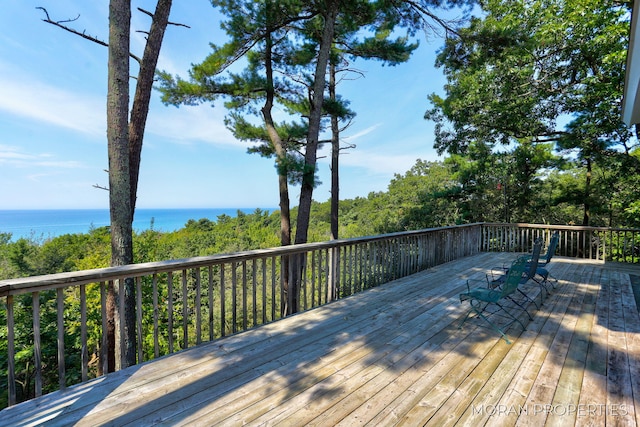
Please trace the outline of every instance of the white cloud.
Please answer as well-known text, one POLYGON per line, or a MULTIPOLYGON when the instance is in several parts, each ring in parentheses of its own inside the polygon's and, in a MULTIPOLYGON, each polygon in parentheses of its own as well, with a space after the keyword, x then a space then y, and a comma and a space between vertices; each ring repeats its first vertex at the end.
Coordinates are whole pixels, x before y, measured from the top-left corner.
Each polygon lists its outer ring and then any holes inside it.
POLYGON ((417 158, 415 154, 407 154, 385 153, 380 152, 376 153, 368 151, 357 150, 349 154, 343 154, 340 158, 340 164, 343 166, 358 167, 370 170, 375 173, 386 174, 404 173, 412 167, 415 163, 417 158))
MULTIPOLYGON (((382 130, 384 123, 380 122, 358 131, 352 135, 343 137, 343 141, 348 144, 355 144, 356 148, 340 151, 340 167, 352 167, 366 170, 370 175, 383 175, 392 176, 397 173, 402 174, 409 170, 415 163, 418 158, 437 161, 438 157, 435 151, 426 149, 427 143, 415 138, 407 138, 394 141, 391 145, 387 143, 389 136, 382 130), (401 152, 397 147, 406 147, 401 152), (357 139, 361 142, 356 143, 357 139)), ((331 156, 331 144, 324 144, 318 154, 320 162, 329 163, 331 156)))
POLYGON ((352 135, 346 136, 343 138, 346 142, 351 143, 356 140, 368 134, 369 134, 377 129, 381 126, 382 126, 382 123, 377 123, 352 135))
POLYGON ((0 110, 36 121, 46 123, 91 135, 104 135, 106 126, 105 110, 106 106, 104 99, 93 96, 84 96, 57 88, 35 81, 22 81, 14 76, 0 75, 0 110))
POLYGON ((221 108, 213 108, 207 105, 200 106, 164 107, 164 111, 157 108, 149 112, 148 132, 182 144, 190 144, 197 141, 217 145, 232 146, 245 148, 251 144, 244 143, 235 139, 231 133, 224 124, 224 117, 225 110, 221 108))
POLYGON ((0 165, 17 167, 19 168, 36 167, 73 169, 84 168, 86 167, 80 162, 68 160, 64 161, 58 161, 54 159, 52 155, 47 153, 33 154, 28 154, 20 151, 18 147, 4 145, 0 145, 0 165))

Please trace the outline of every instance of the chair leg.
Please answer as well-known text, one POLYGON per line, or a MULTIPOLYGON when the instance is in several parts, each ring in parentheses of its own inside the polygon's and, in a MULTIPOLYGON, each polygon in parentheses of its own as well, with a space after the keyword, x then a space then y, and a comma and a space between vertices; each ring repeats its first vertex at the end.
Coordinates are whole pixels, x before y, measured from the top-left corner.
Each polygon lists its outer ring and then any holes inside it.
POLYGON ((468 310, 464 318, 460 323, 458 327, 458 329, 462 329, 462 328, 464 324, 467 320, 472 311, 474 311, 472 307, 471 309, 468 310))
POLYGON ((522 295, 526 298, 525 299, 534 304, 536 308, 536 310, 539 310, 539 307, 535 300, 530 297, 520 289, 518 287, 517 291, 522 295))
MULTIPOLYGON (((474 299, 470 299, 470 305, 471 307, 460 324, 458 329, 462 328, 463 325, 467 320, 472 312, 489 324, 491 328, 495 331, 500 334, 507 344, 511 344, 511 342, 508 338, 505 332, 483 314, 489 303, 483 303, 479 301, 474 299)), ((522 327, 524 331, 526 328, 522 322, 517 318, 510 313, 499 303, 495 303, 498 307, 508 315, 512 320, 508 325, 518 322, 522 327)), ((523 307, 524 311, 528 313, 523 307)))
MULTIPOLYGON (((517 301, 511 297, 507 297, 507 298, 523 310, 527 315, 530 321, 534 320, 533 319, 527 309, 517 301)), ((530 300, 530 298, 525 294, 526 298, 530 300)))
POLYGON ((516 321, 522 326, 523 330, 526 330, 526 328, 524 324, 516 317, 507 310, 499 303, 495 303, 496 305, 510 317, 515 321, 516 321))
POLYGON ((497 326, 486 317, 482 312, 478 312, 474 307, 473 309, 477 315, 483 319, 491 326, 494 331, 498 332, 505 341, 509 345, 513 343, 508 339, 508 338, 506 334, 497 326))
POLYGON ((542 300, 543 294, 543 290, 547 297, 548 296, 550 295, 550 292, 548 288, 545 283, 548 283, 547 279, 542 276, 540 276, 544 279, 541 281, 539 279, 533 278, 534 282, 539 286, 541 291, 540 294, 540 303, 542 306, 543 302, 543 298, 542 300))

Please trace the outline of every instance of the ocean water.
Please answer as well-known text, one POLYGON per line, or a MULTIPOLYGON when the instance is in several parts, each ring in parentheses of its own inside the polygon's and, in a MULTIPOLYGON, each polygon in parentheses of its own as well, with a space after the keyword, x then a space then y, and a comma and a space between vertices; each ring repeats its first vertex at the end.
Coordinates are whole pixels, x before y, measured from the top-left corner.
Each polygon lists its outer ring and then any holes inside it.
MULTIPOLYGON (((109 211, 105 209, 75 209, 73 210, 0 210, 0 233, 11 233, 13 242, 23 237, 25 238, 44 239, 59 236, 65 234, 86 233, 91 229, 109 225, 109 211)), ((236 216, 239 210, 245 213, 253 213, 255 208, 200 208, 196 209, 136 209, 133 225, 134 230, 143 231, 151 228, 152 224, 154 230, 169 232, 181 229, 191 219, 198 220, 204 218, 214 221, 221 215, 236 216)), ((260 208, 265 211, 274 212, 274 208, 260 208)))

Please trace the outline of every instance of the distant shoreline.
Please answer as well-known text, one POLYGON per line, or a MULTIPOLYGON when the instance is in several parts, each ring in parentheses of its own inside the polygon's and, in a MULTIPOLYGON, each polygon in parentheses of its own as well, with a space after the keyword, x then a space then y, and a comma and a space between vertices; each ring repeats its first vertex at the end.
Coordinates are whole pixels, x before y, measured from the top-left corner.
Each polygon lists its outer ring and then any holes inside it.
MULTIPOLYGON (((12 233, 12 242, 22 238, 42 240, 66 234, 88 233, 91 229, 109 226, 109 209, 32 209, 14 209, 12 210, 0 210, 0 233, 12 233)), ((153 229, 166 232, 170 232, 182 229, 189 220, 197 220, 205 218, 215 222, 220 215, 235 217, 239 211, 249 215, 258 209, 272 213, 278 208, 138 208, 135 214, 133 225, 134 230, 140 232, 151 228, 153 222, 153 229)))

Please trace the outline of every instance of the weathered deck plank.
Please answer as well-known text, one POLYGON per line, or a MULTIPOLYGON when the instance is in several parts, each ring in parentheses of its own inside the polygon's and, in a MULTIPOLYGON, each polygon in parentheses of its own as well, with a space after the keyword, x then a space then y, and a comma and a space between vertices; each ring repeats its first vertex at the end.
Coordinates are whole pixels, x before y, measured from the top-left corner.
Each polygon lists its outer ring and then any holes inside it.
POLYGON ((474 426, 483 424, 492 418, 491 424, 510 420, 509 424, 514 424, 517 417, 516 409, 524 404, 524 400, 533 383, 532 375, 536 375, 539 370, 547 350, 542 346, 534 346, 535 342, 540 340, 540 335, 549 329, 543 329, 546 325, 550 325, 547 320, 552 312, 551 308, 556 308, 560 293, 554 292, 545 302, 546 309, 535 314, 534 320, 527 324, 527 330, 522 333, 481 390, 470 403, 455 424, 474 426))
MULTIPOLYGON (((481 254, 423 272, 305 313, 153 361, 1 411, 0 425, 72 425, 277 425, 435 425, 569 425, 640 424, 640 320, 629 280, 629 272, 640 272, 640 267, 619 270, 601 263, 561 259, 548 266, 560 281, 538 310, 530 303, 531 321, 521 312, 526 331, 515 322, 507 331, 514 344, 510 345, 476 319, 459 326, 466 309, 457 299, 467 279, 481 280, 488 270, 514 258, 512 254, 481 254)), ((532 285, 529 291, 536 295, 541 289, 532 285)))

